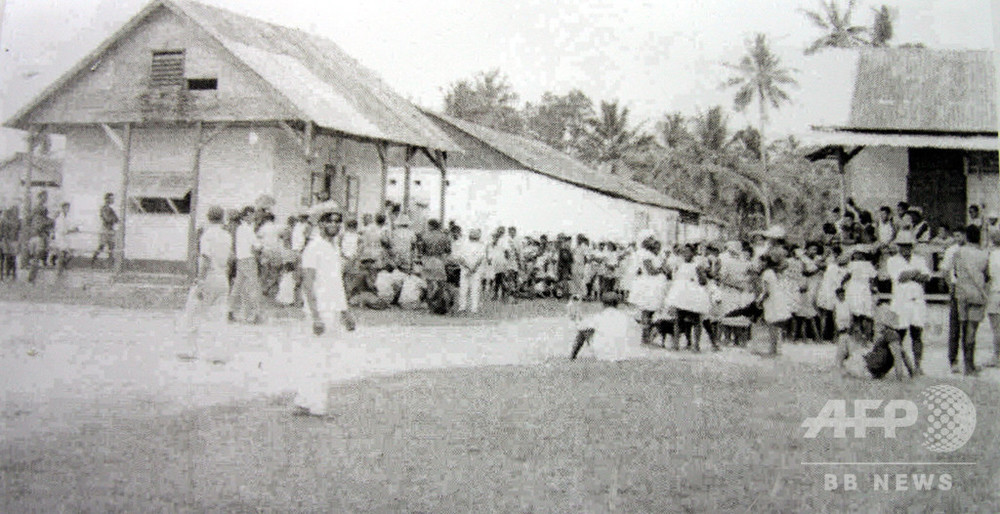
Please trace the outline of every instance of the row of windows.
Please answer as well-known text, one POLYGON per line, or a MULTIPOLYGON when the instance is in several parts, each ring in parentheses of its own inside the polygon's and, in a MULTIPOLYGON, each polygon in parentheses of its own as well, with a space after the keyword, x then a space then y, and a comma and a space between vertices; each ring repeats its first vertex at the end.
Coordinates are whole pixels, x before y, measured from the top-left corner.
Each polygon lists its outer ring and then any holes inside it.
MULTIPOLYGON (((388 180, 389 185, 397 185, 398 182, 397 179, 389 179, 389 182, 388 180)), ((413 184, 417 186, 421 186, 422 183, 421 180, 413 180, 413 184)), ((450 186, 450 180, 446 180, 445 183, 446 186, 450 186)))

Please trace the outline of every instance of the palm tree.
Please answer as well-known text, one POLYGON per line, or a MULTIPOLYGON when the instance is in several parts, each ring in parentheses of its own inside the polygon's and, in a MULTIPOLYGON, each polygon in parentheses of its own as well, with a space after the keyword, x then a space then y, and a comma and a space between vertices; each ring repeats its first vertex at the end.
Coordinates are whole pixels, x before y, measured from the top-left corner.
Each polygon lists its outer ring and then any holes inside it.
POLYGON ((884 47, 888 46, 888 41, 894 36, 893 23, 895 16, 895 12, 886 5, 882 5, 879 9, 872 9, 875 16, 871 29, 871 36, 870 45, 876 47, 884 47))
POLYGON ((823 36, 813 42, 805 51, 805 55, 810 55, 824 48, 850 48, 869 45, 869 41, 864 38, 864 34, 868 31, 867 27, 851 24, 856 4, 856 0, 849 0, 847 7, 842 12, 837 0, 820 1, 821 11, 813 11, 804 9, 800 10, 813 24, 825 31, 823 36))
MULTIPOLYGON (((765 34, 759 33, 746 43, 746 53, 737 64, 725 64, 736 73, 725 83, 725 87, 737 87, 734 104, 736 110, 741 112, 756 100, 759 110, 759 118, 758 133, 761 149, 767 149, 765 131, 768 120, 768 106, 777 109, 784 103, 790 102, 790 97, 784 88, 798 84, 792 76, 794 70, 783 67, 780 60, 771 50, 765 34)), ((760 158, 763 174, 767 174, 767 156, 765 151, 760 151, 760 158)), ((765 199, 765 221, 770 224, 770 211, 768 203, 765 199)))
POLYGON ((611 173, 617 173, 619 165, 629 154, 644 147, 653 141, 652 137, 641 132, 641 127, 629 128, 629 109, 625 107, 619 107, 617 100, 609 102, 603 100, 600 105, 600 111, 597 117, 588 119, 587 132, 584 138, 585 148, 581 149, 585 158, 596 163, 611 163, 611 173))

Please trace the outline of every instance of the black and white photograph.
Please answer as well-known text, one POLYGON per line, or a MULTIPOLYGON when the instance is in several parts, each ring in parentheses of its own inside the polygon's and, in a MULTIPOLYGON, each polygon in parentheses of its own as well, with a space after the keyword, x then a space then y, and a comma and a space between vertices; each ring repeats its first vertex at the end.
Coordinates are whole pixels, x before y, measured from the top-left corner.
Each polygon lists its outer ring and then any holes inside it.
POLYGON ((1000 0, 517 0, 0 0, 0 512, 304 512, 611 512, 1000 512, 1000 121, 1000 0))

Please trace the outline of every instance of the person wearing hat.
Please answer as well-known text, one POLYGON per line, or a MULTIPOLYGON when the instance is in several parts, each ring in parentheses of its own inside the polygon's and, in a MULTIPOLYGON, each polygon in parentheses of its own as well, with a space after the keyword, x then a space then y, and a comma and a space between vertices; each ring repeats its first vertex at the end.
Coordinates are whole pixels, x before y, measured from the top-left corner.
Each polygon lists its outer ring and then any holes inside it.
POLYGON ((190 352, 178 356, 186 361, 202 358, 214 363, 223 363, 230 358, 228 350, 216 342, 204 348, 204 354, 200 351, 198 339, 200 326, 206 320, 221 320, 225 318, 226 297, 229 290, 228 277, 228 265, 232 250, 232 234, 223 228, 224 212, 221 207, 214 205, 208 209, 207 216, 208 224, 200 234, 199 247, 198 278, 190 289, 182 320, 181 328, 187 332, 190 352))
POLYGON ((836 360, 837 366, 845 376, 867 379, 882 379, 893 370, 898 381, 914 376, 915 369, 903 350, 899 333, 894 329, 898 322, 894 313, 889 308, 880 308, 876 320, 876 335, 871 344, 866 344, 857 332, 852 332, 839 339, 836 360))
POLYGON ((338 326, 349 332, 355 330, 355 322, 349 311, 343 281, 343 258, 337 244, 337 238, 340 228, 340 214, 335 205, 325 205, 320 207, 314 206, 311 213, 317 234, 307 243, 302 255, 303 283, 303 293, 306 300, 306 312, 312 326, 312 333, 315 337, 301 342, 294 355, 301 363, 296 369, 296 374, 292 379, 295 384, 296 392, 293 402, 300 413, 317 416, 328 416, 330 407, 328 390, 334 338, 327 333, 342 335, 338 326))
POLYGON ((925 258, 913 254, 913 248, 916 243, 913 234, 905 232, 898 235, 895 242, 900 252, 886 261, 886 270, 892 282, 892 291, 889 307, 896 317, 899 335, 901 340, 909 333, 912 349, 915 374, 922 374, 921 365, 923 351, 922 332, 927 313, 924 286, 930 278, 930 272, 925 258))

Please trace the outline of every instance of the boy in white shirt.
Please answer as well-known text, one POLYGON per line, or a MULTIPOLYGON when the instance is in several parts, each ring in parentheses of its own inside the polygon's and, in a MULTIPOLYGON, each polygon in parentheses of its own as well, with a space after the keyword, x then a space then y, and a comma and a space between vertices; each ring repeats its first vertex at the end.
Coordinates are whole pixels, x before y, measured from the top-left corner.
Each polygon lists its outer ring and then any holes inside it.
POLYGON ((415 265, 411 273, 406 276, 403 281, 398 299, 401 308, 413 310, 422 308, 425 294, 427 289, 427 281, 421 277, 422 268, 418 265, 415 265))
POLYGON ((69 234, 79 232, 79 228, 71 224, 69 217, 70 202, 62 202, 61 209, 54 219, 54 229, 53 234, 52 249, 57 261, 57 276, 62 276, 66 269, 70 256, 69 234))

